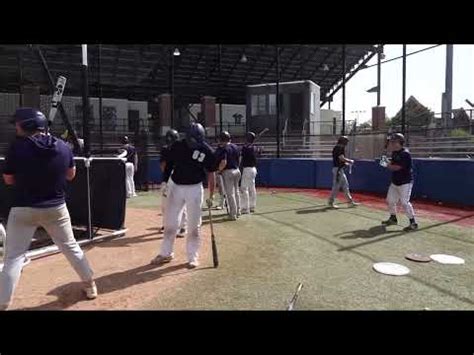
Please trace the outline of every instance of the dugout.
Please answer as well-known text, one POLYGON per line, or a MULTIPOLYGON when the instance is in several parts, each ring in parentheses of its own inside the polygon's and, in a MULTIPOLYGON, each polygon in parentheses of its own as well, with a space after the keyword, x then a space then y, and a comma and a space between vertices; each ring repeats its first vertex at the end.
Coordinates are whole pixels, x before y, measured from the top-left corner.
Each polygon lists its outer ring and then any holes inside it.
MULTIPOLYGON (((125 178, 125 160, 117 158, 89 158, 90 165, 87 169, 87 159, 75 157, 76 175, 74 180, 68 183, 66 191, 66 203, 68 207, 76 239, 81 244, 85 244, 95 240, 99 240, 110 237, 124 235, 126 231, 124 227, 126 203, 125 178), (90 220, 90 234, 88 225, 90 220), (88 197, 90 193, 90 205, 88 197)), ((56 248, 45 231, 40 228, 36 233, 28 253, 31 258, 57 252, 56 248)), ((6 223, 13 200, 14 187, 4 185, 4 179, 0 179, 0 221, 6 223)), ((0 157, 0 176, 2 175, 5 159, 0 157)))
MULTIPOLYGON (((305 132, 310 134, 314 134, 315 122, 320 122, 320 87, 310 80, 286 82, 279 82, 279 119, 283 134, 301 134, 305 132)), ((258 132, 265 128, 269 128, 271 134, 277 135, 277 106, 276 99, 277 83, 270 83, 268 84, 248 85, 246 97, 247 130, 258 132)))

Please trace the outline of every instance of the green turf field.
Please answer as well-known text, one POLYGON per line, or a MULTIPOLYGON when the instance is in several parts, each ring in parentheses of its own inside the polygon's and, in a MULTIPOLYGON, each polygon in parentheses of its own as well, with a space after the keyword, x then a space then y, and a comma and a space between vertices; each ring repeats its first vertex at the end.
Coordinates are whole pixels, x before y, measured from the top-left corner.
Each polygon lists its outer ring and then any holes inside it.
MULTIPOLYGON (((362 206, 354 208, 342 207, 338 210, 327 210, 325 200, 296 193, 259 194, 258 210, 255 214, 242 216, 237 222, 223 221, 223 211, 215 211, 215 227, 221 266, 217 269, 197 269, 191 280, 177 289, 169 290, 157 296, 155 301, 145 307, 149 309, 268 310, 285 310, 299 281, 304 283, 295 310, 418 310, 426 308, 433 310, 443 310, 474 309, 474 234, 471 228, 458 226, 451 223, 423 219, 419 219, 420 231, 406 233, 401 229, 407 224, 405 218, 399 218, 400 226, 389 226, 385 232, 379 222, 387 217, 386 212, 362 206), (441 253, 457 255, 465 259, 465 265, 442 265, 434 262, 419 264, 403 259, 408 252, 428 254, 441 253), (373 263, 383 261, 400 263, 412 269, 408 276, 397 277, 382 275, 372 270, 373 263)), ((157 208, 157 192, 149 193, 128 201, 128 208, 157 208)), ((205 216, 203 228, 209 228, 205 216)), ((212 264, 210 260, 202 263, 212 264)))

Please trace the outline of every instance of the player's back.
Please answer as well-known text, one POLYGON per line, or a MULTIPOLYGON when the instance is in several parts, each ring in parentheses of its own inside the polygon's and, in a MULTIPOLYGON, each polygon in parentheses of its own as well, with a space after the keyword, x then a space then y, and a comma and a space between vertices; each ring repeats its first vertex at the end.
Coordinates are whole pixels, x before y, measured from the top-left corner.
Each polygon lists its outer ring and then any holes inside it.
POLYGON ((205 180, 206 171, 214 171, 215 163, 215 157, 213 149, 205 142, 196 147, 190 147, 185 140, 176 142, 172 145, 169 156, 169 159, 173 167, 172 179, 175 183, 184 185, 197 184, 205 180))

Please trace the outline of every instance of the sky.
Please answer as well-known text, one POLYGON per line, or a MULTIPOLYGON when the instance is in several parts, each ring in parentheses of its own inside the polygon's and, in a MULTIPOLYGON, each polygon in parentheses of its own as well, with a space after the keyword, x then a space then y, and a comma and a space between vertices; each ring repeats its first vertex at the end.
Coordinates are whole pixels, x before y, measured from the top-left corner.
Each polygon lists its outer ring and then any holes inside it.
MULTIPOLYGON (((442 45, 432 49, 406 57, 406 100, 412 95, 421 103, 436 113, 441 112, 441 96, 445 88, 445 77, 446 45, 442 45)), ((346 84, 346 119, 350 120, 355 119, 359 122, 371 121, 371 108, 377 104, 377 94, 365 92, 369 89, 377 85, 377 66, 361 70, 346 84)), ((474 45, 454 45, 453 54, 453 95, 452 108, 456 109, 462 107, 466 109, 471 107, 464 101, 467 99, 474 103, 474 45)), ((388 117, 393 117, 400 110, 402 103, 402 58, 382 65, 381 70, 381 106, 385 106, 388 117)), ((387 60, 402 55, 402 45, 384 45, 384 52, 387 60)), ((342 110, 342 89, 335 95, 330 107, 334 110, 342 110)), ((407 54, 433 45, 430 45, 407 45, 407 54)), ((370 65, 378 63, 375 55, 366 65, 370 65)), ((327 108, 326 104, 323 108, 327 108)))

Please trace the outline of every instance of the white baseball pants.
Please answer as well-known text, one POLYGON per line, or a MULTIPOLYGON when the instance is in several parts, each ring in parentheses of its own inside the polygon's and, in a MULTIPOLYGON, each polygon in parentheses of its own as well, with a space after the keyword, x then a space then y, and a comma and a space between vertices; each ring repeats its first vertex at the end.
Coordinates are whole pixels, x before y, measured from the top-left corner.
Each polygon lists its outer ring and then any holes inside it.
POLYGON ((135 171, 133 163, 127 162, 126 165, 126 190, 127 198, 129 198, 136 195, 134 179, 134 175, 135 171))
POLYGON ((414 210, 410 200, 413 183, 404 184, 398 186, 392 183, 389 188, 386 199, 388 204, 390 215, 397 215, 397 206, 399 201, 405 212, 407 217, 410 219, 414 218, 414 210))
POLYGON ((19 280, 25 259, 25 255, 28 250, 33 236, 36 230, 40 226, 44 228, 62 253, 63 253, 82 281, 89 282, 93 280, 93 273, 83 252, 74 237, 70 218, 68 210, 65 204, 60 206, 49 208, 41 208, 15 207, 11 209, 7 224, 7 233, 4 252, 4 264, 2 273, 0 275, 0 308, 4 308, 9 305, 14 292, 19 280))
POLYGON ((160 255, 165 256, 173 256, 174 243, 185 207, 187 211, 187 252, 188 262, 195 262, 198 258, 198 252, 200 244, 200 228, 202 223, 201 212, 201 206, 203 202, 203 195, 204 191, 202 183, 191 185, 179 185, 173 182, 171 178, 168 183, 168 198, 164 222, 164 233, 163 240, 161 247, 160 255))
POLYGON ((222 172, 222 176, 224 181, 224 188, 226 192, 226 196, 229 207, 229 213, 231 217, 236 218, 239 213, 240 215, 240 204, 239 183, 241 176, 240 169, 227 169, 222 172))
POLYGON ((257 192, 256 194, 255 180, 257 175, 257 171, 256 167, 245 167, 242 172, 241 189, 241 204, 242 210, 248 211, 256 208, 257 192))
MULTIPOLYGON (((161 205, 162 217, 163 225, 164 225, 166 210, 167 210, 168 198, 167 196, 168 192, 168 187, 166 187, 167 183, 163 182, 162 185, 162 189, 166 190, 166 194, 162 194, 162 201, 161 205)), ((184 208, 182 217, 180 225, 180 229, 182 229, 186 230, 187 226, 187 219, 186 208, 184 208)))
POLYGON ((352 201, 352 197, 349 190, 349 184, 347 178, 345 174, 344 169, 340 169, 337 167, 333 167, 332 171, 333 173, 332 191, 329 199, 329 203, 334 203, 335 200, 340 189, 342 188, 343 191, 346 197, 349 201, 352 201), (339 177, 338 179, 338 175, 339 173, 339 177))

